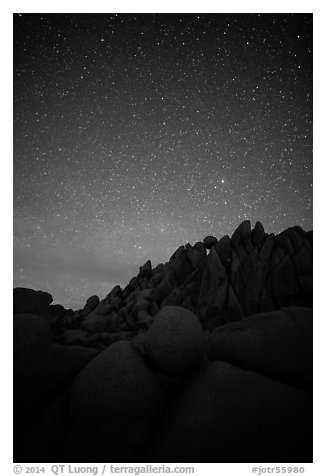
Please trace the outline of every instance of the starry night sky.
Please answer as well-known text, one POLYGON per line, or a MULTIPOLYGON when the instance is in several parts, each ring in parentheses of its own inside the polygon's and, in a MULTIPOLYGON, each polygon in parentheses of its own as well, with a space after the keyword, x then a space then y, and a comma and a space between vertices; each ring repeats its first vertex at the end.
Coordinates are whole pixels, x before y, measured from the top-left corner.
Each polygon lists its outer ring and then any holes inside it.
POLYGON ((148 258, 154 265, 167 261, 176 248, 188 242, 193 244, 211 233, 218 238, 231 233, 245 219, 262 221, 266 231, 276 233, 290 226, 299 225, 308 231, 312 225, 312 14, 14 14, 14 285, 49 291, 56 302, 75 309, 82 307, 89 295, 98 294, 102 299, 115 284, 126 285, 148 258))

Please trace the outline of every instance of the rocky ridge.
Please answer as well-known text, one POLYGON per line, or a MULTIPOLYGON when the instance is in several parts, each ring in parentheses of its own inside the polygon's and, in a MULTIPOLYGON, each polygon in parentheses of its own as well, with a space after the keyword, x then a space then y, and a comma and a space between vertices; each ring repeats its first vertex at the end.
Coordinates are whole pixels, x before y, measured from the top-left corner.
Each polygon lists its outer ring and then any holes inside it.
POLYGON ((102 301, 95 295, 88 299, 83 309, 74 311, 52 304, 52 297, 47 293, 20 288, 14 289, 14 403, 15 461, 98 461, 191 461, 195 462, 286 461, 309 461, 312 457, 312 278, 313 234, 293 226, 278 235, 267 234, 259 221, 252 230, 249 221, 243 221, 232 235, 220 239, 210 236, 192 246, 188 244, 179 247, 167 263, 153 267, 149 260, 124 289, 116 285, 102 301), (257 431, 263 423, 267 429, 264 435, 257 431), (288 429, 280 434, 280 425, 288 429))

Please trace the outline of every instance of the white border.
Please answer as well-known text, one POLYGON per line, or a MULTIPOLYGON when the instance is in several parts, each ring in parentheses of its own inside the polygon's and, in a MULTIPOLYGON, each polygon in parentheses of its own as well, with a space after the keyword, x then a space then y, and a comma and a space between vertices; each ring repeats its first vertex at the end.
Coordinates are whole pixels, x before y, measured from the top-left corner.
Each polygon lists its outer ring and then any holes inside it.
MULTIPOLYGON (((93 0, 89 2, 59 0, 55 2, 33 1, 21 0, 3 4, 1 11, 1 59, 2 151, 1 163, 2 173, 1 202, 2 225, 1 235, 2 255, 4 264, 1 275, 2 320, 1 331, 1 386, 2 392, 1 407, 1 453, 0 466, 2 474, 12 474, 12 320, 11 316, 12 276, 12 98, 12 12, 33 13, 102 13, 106 12, 129 13, 253 13, 314 13, 314 199, 314 256, 318 258, 314 259, 314 382, 315 386, 314 401, 314 464, 305 464, 306 474, 326 475, 326 465, 325 452, 326 448, 325 433, 326 424, 325 413, 326 400, 325 389, 325 357, 326 313, 323 298, 325 284, 324 280, 325 266, 324 262, 326 233, 324 226, 326 200, 322 193, 325 188, 325 171, 326 155, 321 145, 325 135, 325 69, 325 8, 322 1, 303 1, 275 0, 271 2, 255 1, 209 2, 177 1, 167 0, 163 2, 125 1, 114 2, 93 0)), ((233 464, 196 464, 196 474, 201 475, 205 473, 217 475, 250 475, 251 464, 233 464)), ((47 467, 51 465, 41 465, 47 467)))

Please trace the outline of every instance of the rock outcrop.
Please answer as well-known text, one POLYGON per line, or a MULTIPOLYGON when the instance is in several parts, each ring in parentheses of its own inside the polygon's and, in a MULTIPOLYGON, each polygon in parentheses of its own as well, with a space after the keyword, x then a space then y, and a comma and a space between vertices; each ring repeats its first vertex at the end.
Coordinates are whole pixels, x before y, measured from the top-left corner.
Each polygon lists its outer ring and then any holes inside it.
POLYGON ((260 462, 312 462, 312 262, 313 247, 312 232, 306 232, 299 227, 292 227, 277 235, 267 234, 259 221, 252 230, 249 221, 245 221, 229 236, 218 238, 210 236, 192 246, 188 243, 178 248, 167 263, 155 266, 148 260, 124 289, 116 285, 103 300, 91 295, 81 310, 72 311, 53 304, 51 294, 20 288, 14 289, 14 462, 82 461, 87 462, 125 461, 260 462))
POLYGON ((13 310, 14 314, 23 313, 32 313, 41 314, 45 311, 48 311, 53 299, 49 293, 41 291, 36 291, 26 288, 18 287, 13 290, 13 310))

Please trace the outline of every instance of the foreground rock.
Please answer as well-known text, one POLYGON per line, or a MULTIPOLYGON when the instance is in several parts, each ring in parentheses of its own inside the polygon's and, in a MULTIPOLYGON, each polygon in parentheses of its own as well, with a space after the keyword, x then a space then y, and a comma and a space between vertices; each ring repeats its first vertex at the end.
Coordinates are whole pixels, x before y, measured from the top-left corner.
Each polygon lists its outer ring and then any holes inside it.
POLYGON ((171 403, 163 414, 146 456, 146 461, 175 462, 185 461, 194 463, 205 462, 217 463, 222 462, 266 462, 276 461, 284 463, 312 461, 312 398, 311 394, 277 382, 253 372, 245 371, 221 361, 206 364, 194 375, 171 403))
POLYGON ((308 308, 289 307, 278 311, 256 314, 242 321, 233 323, 220 327, 210 334, 207 339, 207 354, 210 360, 223 360, 247 370, 251 370, 264 374, 293 385, 312 390, 313 362, 313 319, 312 310, 308 308))
POLYGON ((157 314, 153 323, 146 335, 145 342, 145 347, 149 358, 155 367, 165 373, 176 376, 186 374, 193 370, 199 365, 204 353, 204 335, 198 318, 191 312, 181 307, 173 306, 166 306, 157 314))
POLYGON ((14 314, 19 313, 38 313, 47 310, 53 300, 52 296, 49 293, 41 291, 35 291, 32 289, 18 287, 13 290, 13 310, 14 314))
POLYGON ((144 358, 129 342, 123 341, 112 344, 107 350, 102 352, 89 363, 77 376, 72 386, 69 397, 69 407, 70 421, 67 434, 67 445, 69 445, 69 459, 88 461, 100 461, 115 460, 134 461, 137 457, 137 453, 148 437, 152 426, 152 420, 162 404, 162 394, 155 374, 151 371, 144 358))

